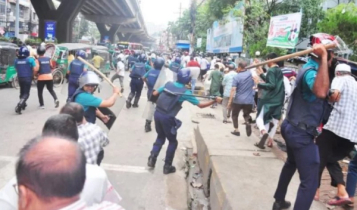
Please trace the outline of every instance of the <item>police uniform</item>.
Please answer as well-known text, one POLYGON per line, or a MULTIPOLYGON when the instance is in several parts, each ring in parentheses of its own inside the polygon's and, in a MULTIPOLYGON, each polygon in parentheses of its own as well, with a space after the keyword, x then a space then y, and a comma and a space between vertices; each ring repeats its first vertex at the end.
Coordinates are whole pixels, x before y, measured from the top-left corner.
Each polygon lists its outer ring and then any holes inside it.
POLYGON ((40 75, 38 78, 37 84, 39 101, 40 102, 40 106, 43 106, 44 105, 43 100, 43 95, 42 97, 44 85, 45 86, 46 84, 47 89, 50 93, 54 99, 56 103, 56 107, 58 107, 59 103, 57 99, 56 93, 54 92, 53 87, 53 79, 43 80, 41 80, 41 75, 44 75, 49 74, 50 76, 50 78, 52 78, 51 71, 52 73, 50 64, 51 60, 49 57, 40 57, 38 58, 39 64, 39 69, 38 74, 40 75))
POLYGON ((17 75, 19 83, 20 89, 20 101, 16 109, 16 112, 20 114, 21 113, 21 109, 23 110, 27 107, 26 102, 30 95, 30 91, 33 77, 33 68, 36 65, 34 59, 30 57, 26 57, 28 58, 20 58, 15 60, 15 67, 17 71, 17 75))
POLYGON ((178 144, 177 139, 177 131, 181 125, 181 121, 175 118, 181 109, 183 101, 188 101, 194 105, 198 105, 199 101, 192 95, 191 91, 186 89, 184 84, 177 82, 168 82, 162 87, 157 90, 160 94, 156 103, 156 110, 154 116, 156 132, 157 132, 157 138, 153 146, 149 160, 148 166, 153 167, 155 166, 157 156, 159 155, 161 149, 164 144, 166 139, 168 139, 169 143, 166 154, 164 172, 166 174, 175 172, 175 169, 172 165, 176 149, 178 144), (171 94, 173 93, 179 93, 177 94, 171 94), (186 94, 182 95, 179 94, 186 94))
POLYGON ((138 103, 140 99, 140 98, 144 83, 142 78, 145 74, 146 72, 145 63, 135 63, 129 76, 130 76, 131 80, 130 85, 131 91, 128 97, 127 102, 127 108, 130 108, 132 99, 135 97, 133 107, 138 107, 138 103))
MULTIPOLYGON (((97 107, 91 106, 90 106, 85 110, 84 115, 84 116, 87 122, 95 124, 96 122, 96 113, 97 107)), ((82 105, 79 101, 76 100, 77 96, 81 94, 88 94, 82 89, 80 88, 76 90, 71 99, 71 102, 76 102, 82 105)))
POLYGON ((85 64, 78 59, 76 59, 72 61, 70 65, 69 81, 68 88, 68 98, 72 98, 73 95, 78 88, 79 87, 78 80, 81 74, 84 72, 85 64))

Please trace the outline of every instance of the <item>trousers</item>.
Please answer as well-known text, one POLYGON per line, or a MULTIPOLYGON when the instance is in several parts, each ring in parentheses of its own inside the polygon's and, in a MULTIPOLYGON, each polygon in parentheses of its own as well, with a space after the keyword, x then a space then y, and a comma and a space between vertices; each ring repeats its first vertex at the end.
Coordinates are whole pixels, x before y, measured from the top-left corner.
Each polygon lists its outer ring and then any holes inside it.
POLYGON ((75 92, 79 87, 78 80, 70 79, 69 78, 68 91, 68 98, 71 98, 75 92))
POLYGON ((116 75, 115 73, 111 79, 112 82, 114 82, 114 80, 119 79, 119 82, 122 89, 124 88, 124 76, 121 76, 117 74, 116 75))
POLYGON ((142 91, 144 83, 142 80, 143 79, 132 78, 130 84, 131 91, 129 95, 128 100, 130 101, 135 97, 136 100, 138 101, 140 98, 142 91))
POLYGON ((319 187, 323 171, 326 166, 328 170, 332 179, 331 185, 336 187, 338 183, 339 184, 345 185, 343 177, 342 169, 338 162, 347 156, 352 151, 354 147, 354 143, 353 143, 346 139, 340 137, 328 130, 323 129, 322 133, 318 137, 316 140, 316 143, 319 149, 320 158, 319 181, 319 187))
POLYGON ((45 105, 44 104, 43 97, 43 90, 45 86, 52 96, 55 101, 57 100, 57 96, 53 89, 53 80, 41 80, 37 81, 38 96, 40 105, 41 106, 45 105))
POLYGON ((288 186, 297 168, 300 176, 300 183, 295 203, 294 210, 309 210, 318 186, 318 175, 320 160, 318 149, 314 142, 314 136, 299 128, 297 128, 292 125, 285 119, 281 128, 283 138, 285 139, 287 148, 287 160, 284 165, 281 172, 277 188, 274 197, 278 201, 284 201, 287 191, 288 186))
POLYGON ((228 107, 229 97, 224 97, 222 103, 222 109, 223 117, 224 121, 227 121, 228 117, 231 115, 232 109, 233 108, 228 109, 228 107))
POLYGON ((154 144, 152 149, 151 154, 158 156, 160 152, 162 147, 167 139, 169 142, 169 144, 166 152, 165 165, 172 165, 172 164, 175 154, 176 149, 178 144, 177 137, 177 132, 174 130, 176 125, 176 121, 174 117, 169 116, 160 112, 156 111, 154 115, 155 124, 155 128, 157 133, 157 138, 154 144))
POLYGON ((348 193, 350 198, 353 197, 354 197, 356 189, 357 181, 357 155, 355 155, 353 159, 350 162, 348 167, 348 171, 346 183, 346 190, 348 193))
POLYGON ((232 116, 233 124, 235 129, 238 129, 239 125, 238 124, 238 119, 240 111, 243 110, 243 116, 246 123, 249 123, 250 115, 250 114, 252 111, 252 105, 250 104, 237 104, 233 103, 232 106, 232 116))
POLYGON ((30 77, 25 77, 23 78, 18 78, 20 90, 20 94, 19 98, 24 100, 24 104, 29 97, 30 95, 31 86, 32 82, 32 78, 30 77))
MULTIPOLYGON (((269 131, 270 123, 264 124, 264 107, 263 107, 259 115, 256 120, 257 125, 260 131, 264 130, 268 132, 269 131)), ((279 120, 274 118, 270 121, 272 122, 274 126, 272 128, 269 133, 269 137, 273 139, 277 129, 278 128, 279 120)))

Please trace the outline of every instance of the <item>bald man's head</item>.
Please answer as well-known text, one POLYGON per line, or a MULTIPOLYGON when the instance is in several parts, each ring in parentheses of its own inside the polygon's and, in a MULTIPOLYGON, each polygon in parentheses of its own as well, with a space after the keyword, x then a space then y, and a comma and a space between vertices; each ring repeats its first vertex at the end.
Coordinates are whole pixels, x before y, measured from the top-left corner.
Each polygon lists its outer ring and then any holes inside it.
POLYGON ((80 194, 84 187, 86 168, 86 160, 84 154, 76 143, 72 141, 55 137, 45 137, 37 141, 33 141, 31 145, 24 151, 20 155, 16 168, 16 174, 19 187, 23 186, 29 189, 35 193, 39 199, 46 202, 50 202, 51 198, 71 198, 80 194))

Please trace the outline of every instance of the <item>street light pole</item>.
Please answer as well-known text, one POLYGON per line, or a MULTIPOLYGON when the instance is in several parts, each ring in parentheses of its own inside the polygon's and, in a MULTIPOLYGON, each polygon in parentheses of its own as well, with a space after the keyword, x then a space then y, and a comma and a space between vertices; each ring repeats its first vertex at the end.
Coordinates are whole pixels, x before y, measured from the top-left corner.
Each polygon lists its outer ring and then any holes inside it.
POLYGON ((18 39, 19 33, 19 8, 20 10, 19 4, 19 0, 16 0, 16 13, 15 28, 15 37, 17 37, 18 39))

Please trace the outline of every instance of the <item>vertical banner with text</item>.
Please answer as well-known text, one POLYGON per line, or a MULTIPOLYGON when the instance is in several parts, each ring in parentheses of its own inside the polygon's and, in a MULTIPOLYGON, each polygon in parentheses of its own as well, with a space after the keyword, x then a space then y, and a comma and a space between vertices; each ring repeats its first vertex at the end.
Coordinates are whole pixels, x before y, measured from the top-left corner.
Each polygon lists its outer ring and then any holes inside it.
POLYGON ((45 40, 48 41, 54 41, 56 37, 56 22, 54 21, 45 21, 45 40))
POLYGON ((283 48, 287 48, 294 49, 299 39, 299 35, 301 23, 302 14, 300 13, 292 13, 294 14, 289 14, 271 17, 270 24, 268 35, 267 46, 283 48))

